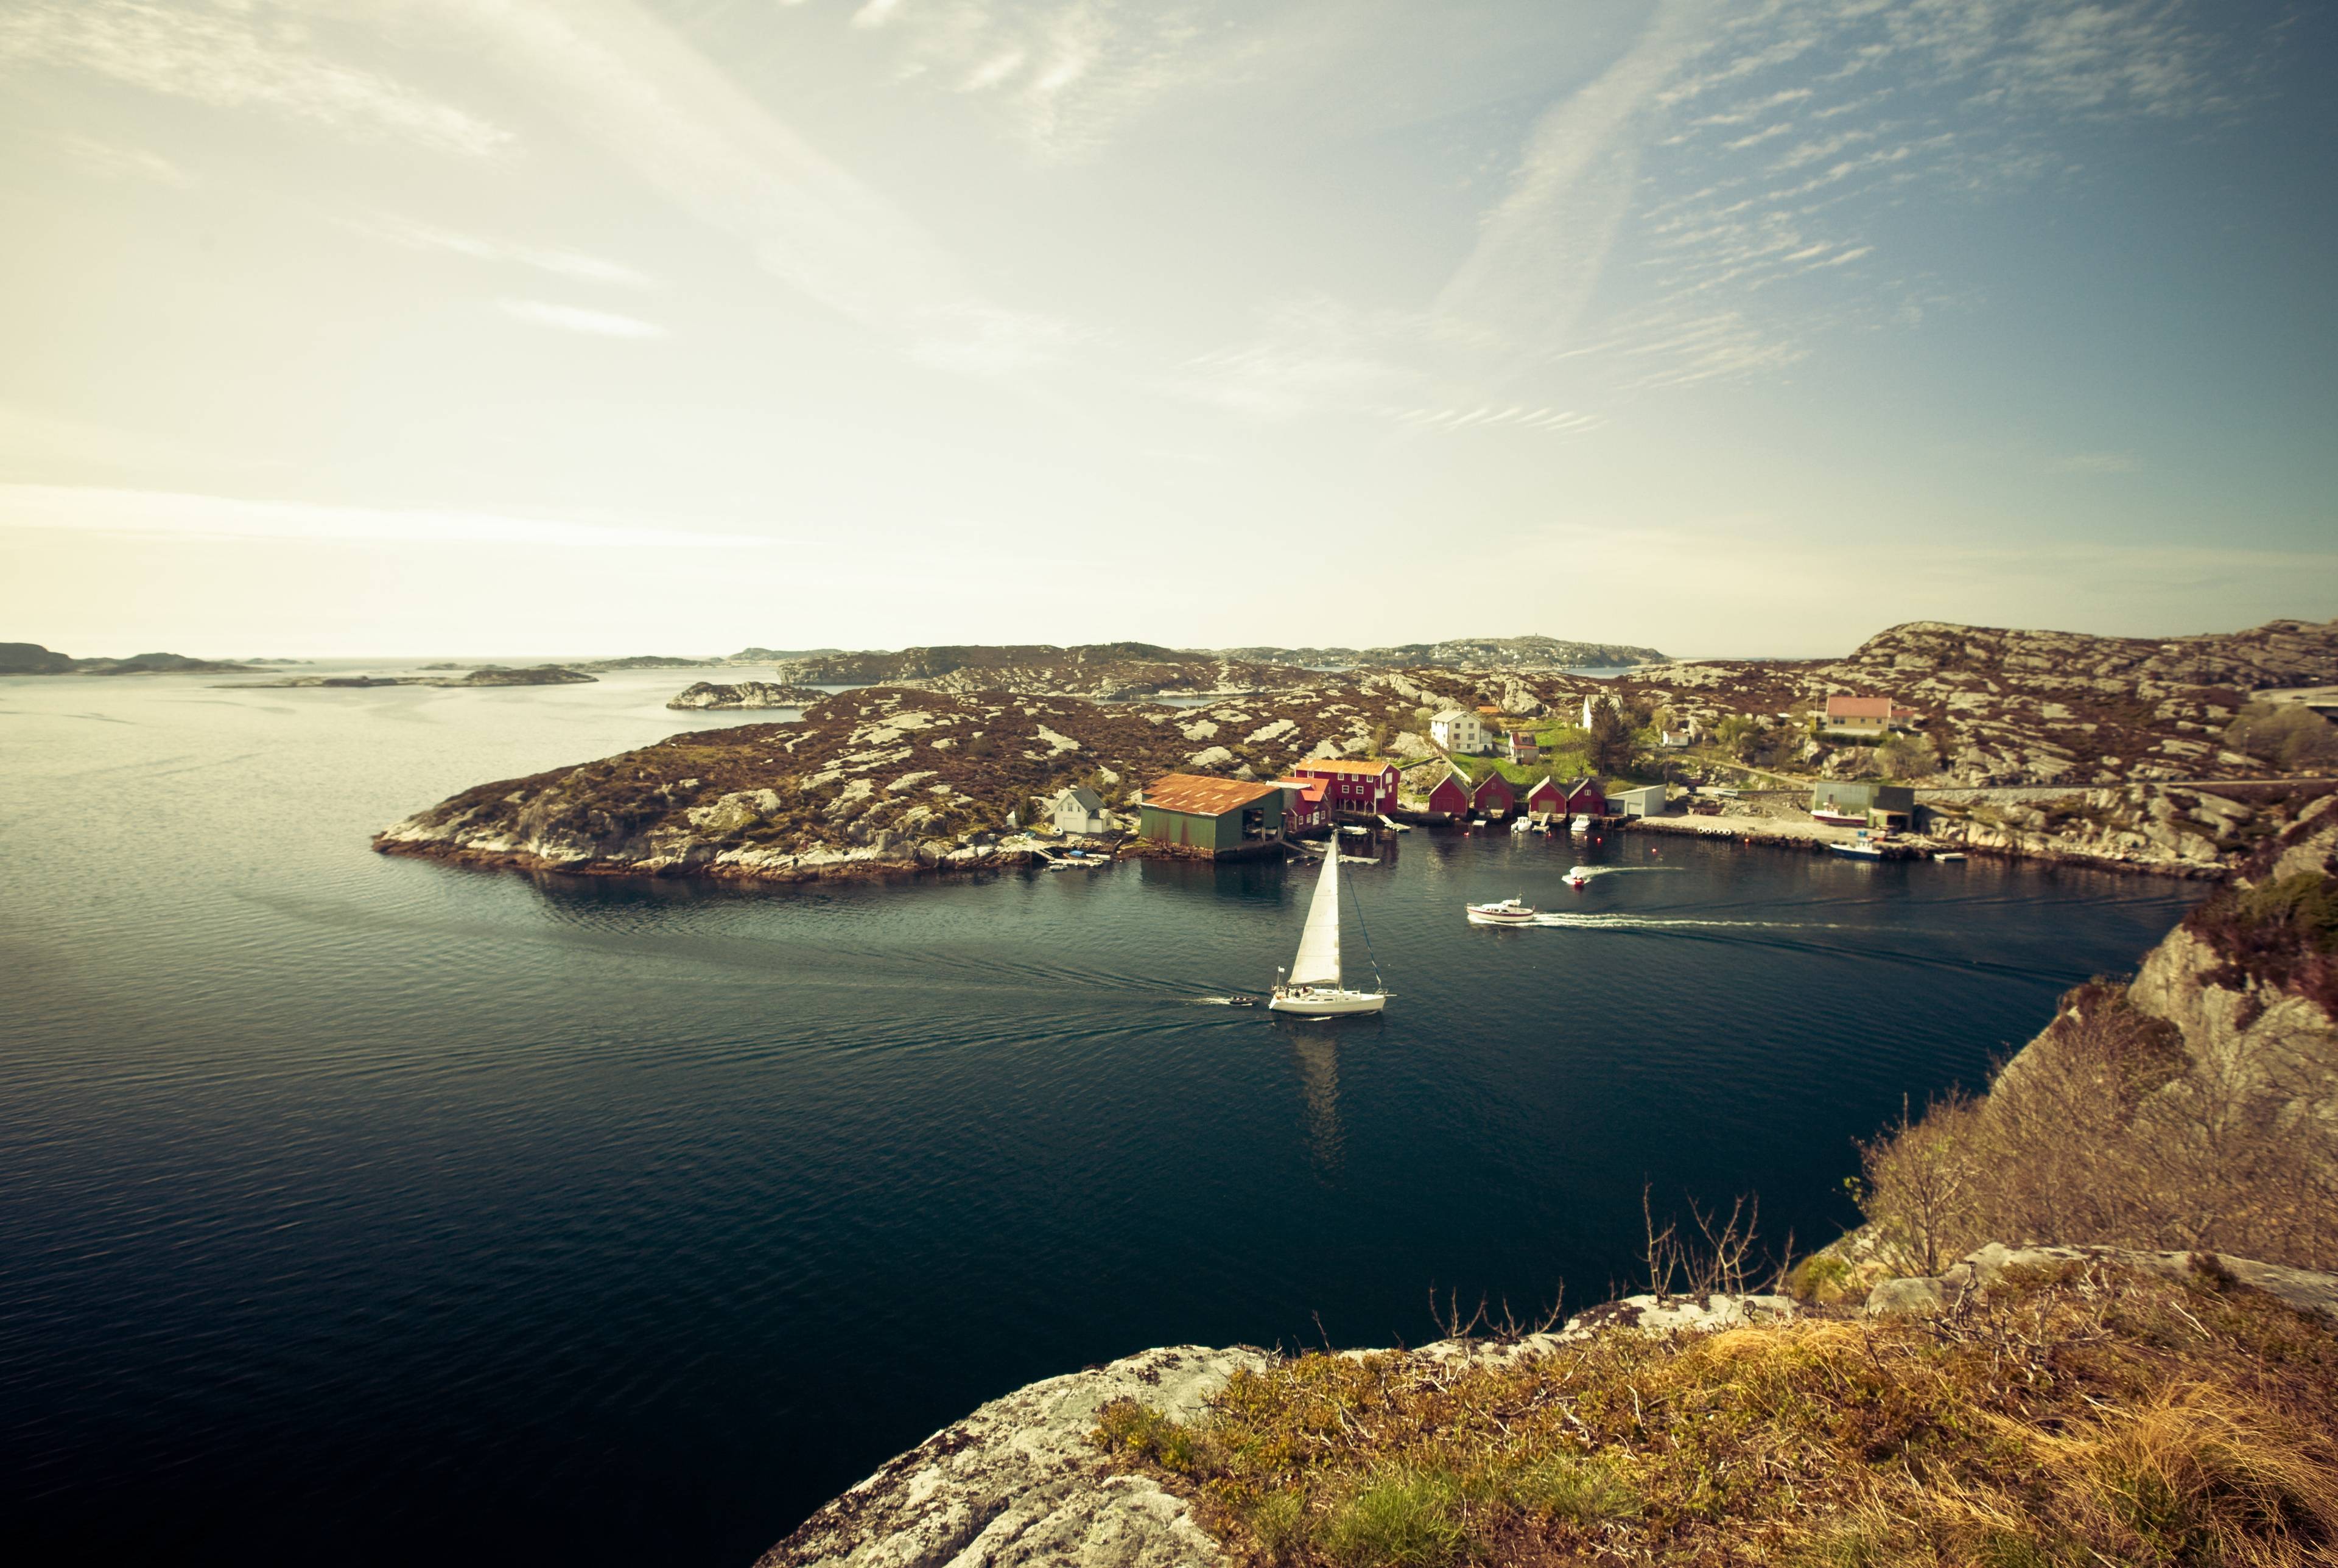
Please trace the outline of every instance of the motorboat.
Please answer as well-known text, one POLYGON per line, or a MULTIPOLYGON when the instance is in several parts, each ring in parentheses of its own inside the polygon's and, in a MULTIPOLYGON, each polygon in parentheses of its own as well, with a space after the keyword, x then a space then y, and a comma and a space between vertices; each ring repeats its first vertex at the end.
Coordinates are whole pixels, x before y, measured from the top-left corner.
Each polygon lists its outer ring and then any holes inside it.
POLYGON ((1581 866, 1577 866, 1569 869, 1563 880, 1570 887, 1579 889, 1587 886, 1592 878, 1591 868, 1581 866))
POLYGON ((1592 831, 1593 824, 1590 814, 1586 813, 1574 815, 1569 826, 1569 832, 1575 836, 1586 836, 1592 831))
POLYGON ((1829 826, 1864 827, 1868 819, 1865 814, 1846 812, 1829 807, 1813 807, 1809 813, 1814 820, 1829 826))
POLYGON ((1940 850, 1934 853, 1931 858, 1940 862, 1964 862, 1968 858, 1964 852, 1953 850, 1940 850))
POLYGON ((1389 997, 1374 966, 1375 991, 1350 989, 1343 982, 1340 946, 1340 855, 1334 852, 1322 855, 1322 864, 1294 960, 1271 993, 1269 1010, 1307 1016, 1337 1016, 1381 1012, 1389 997))
POLYGON ((1465 906, 1466 914, 1469 923, 1495 926, 1532 925, 1538 918, 1539 911, 1518 897, 1499 901, 1465 906))

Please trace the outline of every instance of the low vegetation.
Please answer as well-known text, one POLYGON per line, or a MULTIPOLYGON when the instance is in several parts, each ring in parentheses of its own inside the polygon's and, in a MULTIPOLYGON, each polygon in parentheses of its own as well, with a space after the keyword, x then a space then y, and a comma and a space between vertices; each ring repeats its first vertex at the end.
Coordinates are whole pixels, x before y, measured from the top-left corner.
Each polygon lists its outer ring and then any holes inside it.
POLYGON ((2338 1541, 2338 1341, 2325 1326, 2235 1283, 2206 1259, 2182 1279, 2146 1275, 2101 1259, 2009 1274, 1933 1320, 1860 1320, 1838 1310, 1761 1328, 1674 1337, 1610 1331, 1530 1355, 1311 1354, 1236 1377, 1200 1420, 1180 1425, 1125 1399, 1104 1408, 1095 1439, 1126 1467, 1146 1471, 1194 1499, 1203 1524, 1245 1561, 1344 1568, 1426 1568, 1454 1563, 1936 1564, 2086 1568, 2101 1564, 2325 1563, 2338 1541))

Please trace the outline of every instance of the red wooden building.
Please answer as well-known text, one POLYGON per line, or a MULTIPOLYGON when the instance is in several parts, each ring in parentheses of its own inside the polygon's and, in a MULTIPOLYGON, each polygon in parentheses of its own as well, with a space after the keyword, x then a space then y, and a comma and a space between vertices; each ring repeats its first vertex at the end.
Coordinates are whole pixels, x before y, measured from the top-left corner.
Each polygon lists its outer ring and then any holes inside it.
POLYGON ((1603 786, 1596 779, 1586 777, 1574 781, 1569 788, 1566 808, 1570 815, 1603 816, 1607 814, 1608 807, 1603 786))
POLYGON ((1326 803, 1332 814, 1346 812, 1374 814, 1392 810, 1397 807, 1400 775, 1396 763, 1383 760, 1315 759, 1300 762, 1291 770, 1297 779, 1321 779, 1327 782, 1326 803))
POLYGON ((1327 797, 1330 781, 1320 778, 1287 778, 1274 780, 1284 791, 1283 821, 1286 833, 1299 833, 1327 827, 1331 820, 1327 797))
POLYGON ((1470 795, 1465 777, 1456 769, 1447 773, 1431 790, 1427 799, 1426 808, 1431 812, 1457 818, 1467 814, 1470 804, 1470 795))
POLYGON ((1498 772, 1492 772, 1478 782, 1470 796, 1471 807, 1479 815, 1490 818, 1506 817, 1517 808, 1516 793, 1507 779, 1498 772))
POLYGON ((1567 813, 1568 789, 1550 775, 1546 775, 1529 788, 1524 799, 1525 809, 1531 814, 1556 815, 1567 813))

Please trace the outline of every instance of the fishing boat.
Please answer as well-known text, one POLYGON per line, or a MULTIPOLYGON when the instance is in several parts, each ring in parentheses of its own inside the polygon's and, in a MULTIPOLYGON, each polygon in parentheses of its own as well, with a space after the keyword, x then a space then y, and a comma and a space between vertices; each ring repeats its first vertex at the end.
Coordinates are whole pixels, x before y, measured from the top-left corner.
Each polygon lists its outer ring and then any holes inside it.
POLYGON ((1881 860, 1889 858, 1881 841, 1871 838, 1863 830, 1854 841, 1831 843, 1828 847, 1832 853, 1848 858, 1872 860, 1881 860))
POLYGON ((1514 836, 1525 834, 1529 831, 1531 826, 1528 819, 1522 817, 1513 820, 1509 830, 1514 836))
POLYGON ((1538 916, 1538 910, 1516 897, 1497 902, 1465 906, 1466 916, 1470 923, 1495 926, 1532 925, 1538 916))
POLYGON ((1340 948, 1339 853, 1326 853, 1293 962, 1273 988, 1268 1004, 1272 1011, 1311 1016, 1333 1016, 1381 1012, 1389 996, 1374 965, 1374 991, 1351 990, 1343 984, 1340 948))

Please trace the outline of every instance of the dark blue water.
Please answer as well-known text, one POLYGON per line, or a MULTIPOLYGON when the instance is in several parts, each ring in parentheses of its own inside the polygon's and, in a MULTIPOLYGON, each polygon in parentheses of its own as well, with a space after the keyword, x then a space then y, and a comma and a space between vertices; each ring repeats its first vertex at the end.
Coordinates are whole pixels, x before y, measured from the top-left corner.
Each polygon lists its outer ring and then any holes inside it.
POLYGON ((457 788, 724 721, 662 711, 676 676, 646 671, 590 687, 488 691, 217 691, 195 680, 0 681, 0 1537, 17 1560, 141 1549, 187 1560, 482 1558, 739 1565, 881 1459, 1012 1386, 1161 1342, 1422 1340, 1431 1289, 1587 1305, 1633 1270, 1644 1181, 1661 1204, 1758 1191, 1770 1236, 1822 1240, 1844 1221, 1853 1139, 2032 1034, 2060 987, 2135 961, 2185 906, 2178 887, 1991 866, 1875 866, 1624 837, 1591 856, 1618 868, 1578 895, 1559 886, 1567 845, 1413 834, 1352 877, 1395 1002, 1384 1020, 1301 1024, 1193 1000, 1265 985, 1297 940, 1309 871, 1166 866, 801 893, 536 879, 372 857, 367 832, 457 788), (1497 932, 1465 926, 1461 903, 1517 893, 1586 917, 1572 926, 1497 932))

